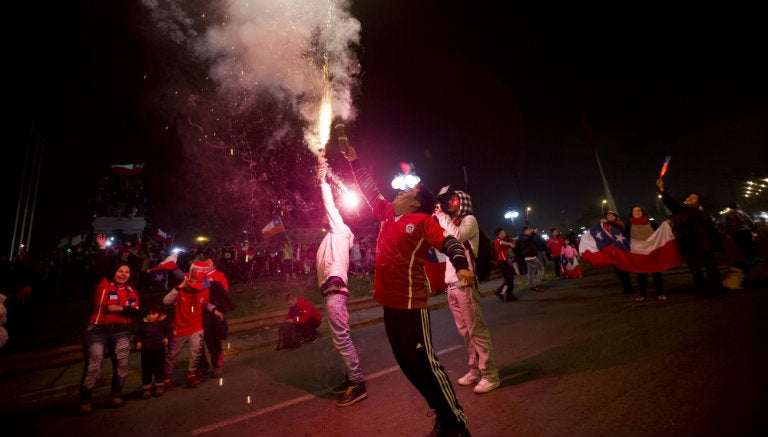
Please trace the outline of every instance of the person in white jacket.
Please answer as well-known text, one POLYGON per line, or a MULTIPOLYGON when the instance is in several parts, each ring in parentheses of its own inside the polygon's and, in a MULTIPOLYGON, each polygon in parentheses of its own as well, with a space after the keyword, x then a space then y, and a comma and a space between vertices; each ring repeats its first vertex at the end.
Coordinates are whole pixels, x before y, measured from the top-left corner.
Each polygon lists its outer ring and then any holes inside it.
POLYGON ((367 398, 364 375, 360 368, 358 355, 351 337, 347 304, 349 292, 347 287, 350 256, 350 251, 353 245, 354 236, 351 230, 344 222, 334 203, 332 191, 326 180, 328 173, 327 164, 321 163, 318 168, 318 175, 324 207, 329 226, 329 230, 321 242, 317 251, 316 268, 320 290, 324 298, 324 303, 328 324, 334 345, 343 360, 346 371, 346 380, 340 385, 332 389, 332 393, 338 397, 337 406, 342 407, 351 405, 367 398))
MULTIPOLYGON (((462 377, 458 379, 458 383, 465 386, 475 384, 473 391, 478 394, 487 393, 499 387, 500 381, 494 358, 494 350, 489 330, 481 311, 479 288, 475 280, 465 285, 458 279, 455 268, 450 263, 446 263, 445 276, 447 298, 459 333, 464 339, 468 354, 468 363, 470 370, 462 377)), ((475 272, 479 240, 479 226, 473 213, 470 195, 464 192, 451 190, 447 185, 439 193, 434 215, 442 227, 464 245, 466 256, 470 263, 470 270, 475 272)))

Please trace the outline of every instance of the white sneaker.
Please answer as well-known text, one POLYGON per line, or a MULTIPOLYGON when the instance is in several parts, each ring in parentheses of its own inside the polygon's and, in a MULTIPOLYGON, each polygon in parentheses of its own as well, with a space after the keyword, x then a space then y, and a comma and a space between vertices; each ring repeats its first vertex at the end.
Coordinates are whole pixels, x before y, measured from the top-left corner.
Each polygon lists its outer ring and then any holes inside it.
POLYGON ((487 393, 499 387, 500 385, 500 380, 496 379, 494 380, 490 380, 483 376, 474 388, 473 391, 478 394, 487 393))
POLYGON ((481 380, 481 377, 473 372, 474 371, 470 371, 462 377, 458 379, 458 384, 465 386, 471 385, 481 380))

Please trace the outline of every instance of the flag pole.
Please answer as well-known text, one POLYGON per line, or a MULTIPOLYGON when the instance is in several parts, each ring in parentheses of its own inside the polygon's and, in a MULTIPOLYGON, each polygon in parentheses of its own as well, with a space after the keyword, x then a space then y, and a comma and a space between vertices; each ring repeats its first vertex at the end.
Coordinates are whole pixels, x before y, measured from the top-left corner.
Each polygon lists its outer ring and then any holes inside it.
POLYGON ((609 209, 613 211, 617 211, 617 207, 612 195, 600 161, 596 142, 593 136, 591 127, 588 120, 586 112, 582 112, 581 115, 583 128, 592 147, 595 158, 602 180, 609 209))

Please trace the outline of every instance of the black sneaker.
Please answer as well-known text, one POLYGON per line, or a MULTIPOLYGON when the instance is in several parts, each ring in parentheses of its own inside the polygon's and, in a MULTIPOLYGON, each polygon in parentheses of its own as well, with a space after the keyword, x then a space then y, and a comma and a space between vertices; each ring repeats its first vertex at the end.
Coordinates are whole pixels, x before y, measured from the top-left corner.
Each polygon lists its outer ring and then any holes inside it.
POLYGON ((350 384, 344 393, 340 396, 336 405, 338 407, 343 407, 352 405, 367 398, 367 392, 364 383, 350 383, 350 384))
POLYGON ((472 437, 468 429, 458 429, 441 424, 438 420, 436 420, 433 429, 426 437, 472 437))
POLYGON ((493 293, 503 302, 505 301, 505 297, 504 294, 502 294, 500 290, 497 290, 493 293))
POLYGON ((331 389, 331 393, 336 396, 338 396, 346 392, 350 385, 354 385, 353 384, 345 375, 345 381, 341 384, 331 389))

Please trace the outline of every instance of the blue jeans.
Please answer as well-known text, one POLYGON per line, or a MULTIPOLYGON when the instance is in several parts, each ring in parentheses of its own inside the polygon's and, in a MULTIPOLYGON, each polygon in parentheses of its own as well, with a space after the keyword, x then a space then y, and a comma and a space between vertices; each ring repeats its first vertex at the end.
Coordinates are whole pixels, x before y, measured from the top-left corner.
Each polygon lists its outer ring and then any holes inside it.
POLYGON ((543 283, 544 266, 542 265, 541 261, 538 257, 530 259, 526 258, 527 270, 527 274, 530 287, 541 286, 543 283))
POLYGON ((351 338, 349 324, 349 316, 347 306, 347 296, 342 294, 328 294, 325 298, 325 305, 326 315, 333 342, 336 349, 340 354, 346 368, 348 378, 351 382, 360 383, 364 382, 364 375, 360 369, 358 356, 354 345, 351 338))
POLYGON ((103 360, 106 352, 110 355, 112 362, 112 374, 110 396, 119 396, 128 373, 130 350, 129 325, 89 325, 86 332, 83 350, 85 358, 85 367, 80 386, 80 402, 91 402, 92 392, 101 373, 103 360))

